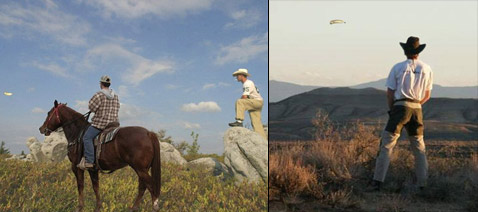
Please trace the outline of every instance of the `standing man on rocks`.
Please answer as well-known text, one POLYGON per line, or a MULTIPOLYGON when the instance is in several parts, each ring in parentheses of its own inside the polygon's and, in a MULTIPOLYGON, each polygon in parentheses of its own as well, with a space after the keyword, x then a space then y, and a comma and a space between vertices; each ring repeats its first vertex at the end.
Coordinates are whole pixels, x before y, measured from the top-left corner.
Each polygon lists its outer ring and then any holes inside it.
POLYGON ((254 131, 260 134, 263 138, 267 139, 264 130, 261 119, 261 113, 263 105, 263 99, 253 81, 249 80, 250 75, 247 69, 239 69, 233 73, 233 76, 236 77, 237 81, 243 83, 243 93, 240 99, 237 99, 235 109, 236 113, 235 122, 229 124, 229 126, 234 127, 242 127, 243 125, 244 115, 245 111, 249 111, 249 113, 254 131))
POLYGON ((433 81, 433 75, 430 66, 418 59, 419 53, 425 48, 426 44, 420 44, 418 37, 412 36, 408 38, 406 43, 400 43, 408 60, 396 64, 392 69, 386 82, 389 113, 389 119, 381 137, 380 149, 376 164, 372 185, 374 190, 380 190, 381 183, 383 183, 388 169, 393 149, 400 135, 402 128, 405 127, 409 136, 410 144, 415 160, 416 183, 421 190, 426 186, 428 165, 425 152, 425 145, 423 137, 424 125, 423 120, 422 105, 430 99, 433 81))

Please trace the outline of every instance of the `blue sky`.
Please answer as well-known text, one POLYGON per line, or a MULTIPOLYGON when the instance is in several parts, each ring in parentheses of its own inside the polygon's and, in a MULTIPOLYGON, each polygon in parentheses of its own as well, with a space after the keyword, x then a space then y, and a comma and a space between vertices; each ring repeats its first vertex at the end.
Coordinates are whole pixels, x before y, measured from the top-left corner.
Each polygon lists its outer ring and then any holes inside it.
POLYGON ((427 43, 426 47, 419 58, 430 65, 434 73, 434 83, 445 86, 478 86, 478 35, 478 1, 270 1, 270 40, 270 79, 295 83, 303 85, 330 86, 350 86, 386 78, 393 65, 406 59, 398 42, 405 42, 409 36, 418 36, 421 43, 427 43), (328 24, 331 19, 343 19, 347 24, 328 24))
MULTIPOLYGON (((87 111, 87 102, 99 88, 99 79, 103 74, 112 77, 112 87, 119 95, 121 104, 120 119, 123 126, 137 125, 154 130, 164 129, 177 142, 184 140, 191 142, 190 131, 199 133, 200 152, 223 154, 222 135, 228 128, 227 123, 234 121, 234 101, 241 96, 242 85, 230 75, 239 68, 247 68, 267 103, 268 57, 268 36, 267 1, 242 0, 238 1, 212 0, 143 1, 133 4, 125 0, 86 0, 64 1, 45 0, 40 1, 3 1, 0 8, 0 92, 13 92, 12 96, 0 96, 0 138, 14 154, 27 149, 25 143, 27 138, 34 135, 41 141, 45 138, 37 131, 56 99, 83 113, 87 111)), ((262 120, 266 124, 268 110, 265 104, 262 113, 262 120)), ((246 123, 251 123, 247 117, 246 123)))

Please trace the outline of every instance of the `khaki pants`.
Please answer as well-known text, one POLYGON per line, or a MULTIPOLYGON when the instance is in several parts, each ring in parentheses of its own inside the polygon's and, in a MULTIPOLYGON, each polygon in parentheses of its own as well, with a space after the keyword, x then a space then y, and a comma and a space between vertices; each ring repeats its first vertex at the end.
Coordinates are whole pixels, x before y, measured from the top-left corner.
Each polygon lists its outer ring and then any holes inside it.
POLYGON ((246 110, 249 111, 250 118, 255 132, 259 133, 262 137, 263 136, 266 140, 267 138, 264 131, 261 119, 261 113, 263 105, 263 101, 261 100, 249 99, 238 99, 236 102, 236 120, 244 120, 244 113, 246 110))
POLYGON ((400 135, 401 129, 405 127, 409 136, 410 144, 415 160, 415 170, 417 178, 417 184, 420 186, 425 186, 427 177, 428 164, 426 157, 426 150, 423 135, 423 123, 421 113, 421 109, 399 106, 394 106, 390 114, 390 118, 385 129, 382 133, 379 155, 377 158, 374 176, 374 180, 384 182, 389 165, 393 149, 400 135))

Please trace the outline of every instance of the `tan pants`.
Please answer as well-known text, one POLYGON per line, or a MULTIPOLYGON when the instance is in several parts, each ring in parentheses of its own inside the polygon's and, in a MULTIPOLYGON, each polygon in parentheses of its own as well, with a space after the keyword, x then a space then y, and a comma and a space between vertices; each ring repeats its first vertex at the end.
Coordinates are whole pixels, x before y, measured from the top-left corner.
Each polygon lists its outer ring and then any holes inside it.
POLYGON ((264 131, 261 119, 261 113, 263 105, 263 101, 261 100, 249 99, 238 99, 236 102, 236 120, 244 120, 244 114, 246 110, 249 111, 250 118, 255 132, 259 133, 262 137, 263 136, 266 140, 267 138, 264 131))
MULTIPOLYGON (((399 134, 392 133, 385 130, 382 133, 379 155, 376 160, 376 165, 374 175, 374 180, 384 182, 385 178, 389 165, 393 149, 400 135, 399 134)), ((426 184, 428 165, 425 152, 425 145, 423 135, 417 135, 413 136, 409 136, 410 144, 412 150, 414 155, 415 161, 415 170, 417 178, 417 184, 420 186, 425 186, 426 184)))

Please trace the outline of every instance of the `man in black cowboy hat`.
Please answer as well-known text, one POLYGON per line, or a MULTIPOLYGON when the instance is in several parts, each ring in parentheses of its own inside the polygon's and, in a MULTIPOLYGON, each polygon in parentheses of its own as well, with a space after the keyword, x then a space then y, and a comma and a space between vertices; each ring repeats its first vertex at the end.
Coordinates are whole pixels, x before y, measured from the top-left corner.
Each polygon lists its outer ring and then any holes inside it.
POLYGON ((419 43, 419 38, 411 36, 406 43, 400 43, 408 60, 396 64, 391 70, 386 83, 389 112, 389 119, 381 137, 380 151, 376 161, 376 165, 372 184, 375 190, 380 190, 380 184, 384 181, 393 149, 399 137, 403 126, 407 131, 411 146, 415 159, 415 169, 417 180, 417 184, 422 190, 426 183, 428 166, 425 151, 425 144, 423 138, 423 131, 424 127, 423 122, 422 105, 430 99, 433 81, 432 71, 430 66, 419 60, 418 55, 427 45, 419 43))

